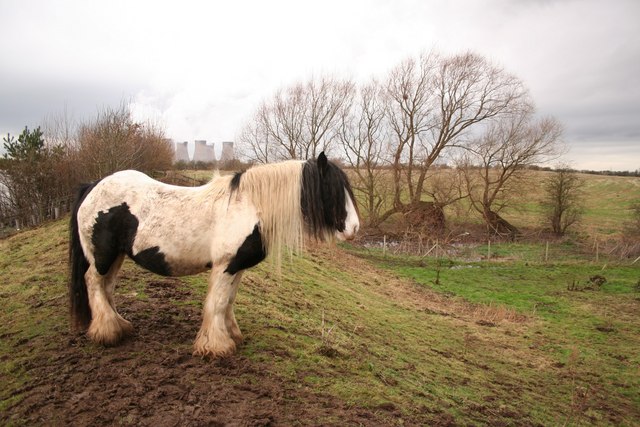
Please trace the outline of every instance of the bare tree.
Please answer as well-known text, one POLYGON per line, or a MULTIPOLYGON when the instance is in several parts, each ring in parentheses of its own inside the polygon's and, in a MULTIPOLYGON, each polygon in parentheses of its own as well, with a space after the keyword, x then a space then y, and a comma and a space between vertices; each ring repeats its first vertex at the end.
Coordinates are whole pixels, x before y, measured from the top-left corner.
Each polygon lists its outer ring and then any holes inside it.
POLYGON ((391 142, 394 189, 394 206, 382 215, 382 221, 395 212, 402 211, 406 208, 402 200, 403 188, 408 190, 409 204, 419 201, 421 194, 417 194, 421 185, 415 182, 414 177, 422 169, 427 170, 429 165, 429 153, 425 148, 425 141, 432 127, 438 125, 432 120, 436 106, 434 93, 435 73, 438 59, 432 55, 422 55, 418 61, 408 59, 392 70, 386 83, 386 105, 392 137, 391 142))
POLYGON ((264 102, 259 106, 251 120, 243 127, 239 139, 243 152, 250 160, 263 163, 276 160, 293 159, 305 159, 317 156, 321 150, 326 150, 330 148, 335 137, 341 111, 350 103, 353 96, 354 86, 351 81, 332 78, 311 79, 307 84, 297 84, 277 92, 272 99, 264 102))
POLYGON ((306 87, 307 91, 306 138, 304 158, 316 158, 320 151, 329 149, 335 137, 339 121, 339 112, 350 109, 355 90, 354 84, 348 80, 341 81, 334 78, 322 78, 318 80, 311 80, 306 87))
POLYGON ((466 152, 459 165, 464 176, 466 189, 472 206, 483 218, 491 234, 506 234, 514 238, 519 231, 498 213, 509 204, 510 197, 516 193, 510 190, 518 181, 525 167, 553 158, 559 154, 559 142, 562 132, 561 124, 552 118, 534 120, 532 107, 517 114, 503 117, 491 123, 483 134, 472 140, 466 147, 466 152))
POLYGON ((76 164, 78 148, 78 123, 72 116, 65 105, 63 110, 45 117, 43 124, 43 128, 45 143, 46 147, 50 150, 53 155, 53 164, 55 180, 50 183, 49 192, 59 199, 69 198, 74 192, 76 187, 80 180, 81 173, 76 164))
POLYGON ((303 138, 304 133, 305 107, 306 97, 303 85, 295 85, 284 91, 278 91, 270 105, 259 110, 260 118, 266 129, 268 140, 270 136, 272 150, 275 157, 279 159, 294 159, 299 158, 302 152, 303 138))
POLYGON ((265 164, 271 162, 274 152, 272 138, 269 132, 264 119, 268 116, 267 110, 267 105, 263 102, 256 112, 252 121, 248 122, 241 130, 238 138, 239 144, 239 148, 240 155, 251 162, 261 163, 265 164))
POLYGON ((575 171, 571 170, 566 164, 556 169, 543 183, 544 191, 544 197, 542 204, 544 211, 544 217, 554 234, 561 236, 565 234, 568 228, 578 222, 583 212, 582 202, 584 182, 575 171))
POLYGON ((387 161, 387 143, 389 134, 386 119, 385 106, 382 97, 383 88, 376 82, 372 82, 359 89, 356 101, 352 104, 352 108, 343 110, 340 120, 340 126, 337 133, 338 141, 342 146, 346 160, 352 168, 354 176, 352 182, 353 186, 362 196, 361 205, 364 209, 368 223, 372 226, 378 226, 380 212, 388 202, 388 172, 384 167, 387 161))
POLYGON ((254 161, 265 162, 290 158, 304 159, 317 155, 318 150, 330 147, 335 140, 341 143, 341 152, 353 169, 355 187, 359 190, 371 225, 377 225, 397 213, 418 212, 415 218, 423 218, 426 209, 444 218, 443 207, 467 195, 460 188, 466 188, 466 178, 457 172, 447 174, 448 179, 440 179, 438 172, 430 174, 449 154, 468 148, 472 149, 467 156, 469 162, 481 163, 472 155, 483 131, 491 128, 490 123, 529 114, 528 94, 521 81, 481 56, 471 53, 445 57, 427 52, 418 58, 409 58, 393 69, 382 83, 362 87, 356 92, 351 82, 332 79, 315 80, 279 91, 272 99, 263 103, 243 130, 240 139, 247 157, 254 161))
POLYGON ((391 72, 386 83, 387 108, 392 136, 392 163, 395 186, 394 204, 392 208, 382 214, 381 221, 396 212, 403 212, 420 203, 425 191, 425 182, 429 169, 440 157, 446 148, 464 146, 471 131, 480 123, 521 109, 522 100, 526 98, 526 91, 519 80, 480 56, 470 53, 444 58, 431 53, 422 55, 418 60, 410 59, 403 62, 391 72))

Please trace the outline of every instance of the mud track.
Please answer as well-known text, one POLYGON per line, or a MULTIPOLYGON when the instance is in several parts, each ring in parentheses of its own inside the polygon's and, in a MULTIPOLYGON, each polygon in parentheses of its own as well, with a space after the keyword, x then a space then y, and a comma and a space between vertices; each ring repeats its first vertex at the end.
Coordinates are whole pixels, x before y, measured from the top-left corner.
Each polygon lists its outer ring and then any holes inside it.
MULTIPOLYGON (((394 418, 393 408, 376 410, 353 407, 321 392, 283 379, 268 365, 262 365, 240 355, 218 360, 201 359, 190 354, 192 342, 200 322, 200 307, 175 302, 188 300, 192 295, 170 278, 146 284, 147 301, 142 301, 132 296, 118 295, 119 311, 137 327, 133 336, 117 346, 106 349, 92 344, 81 334, 61 330, 58 341, 45 343, 40 340, 21 342, 19 352, 36 354, 31 361, 20 366, 30 378, 27 384, 15 393, 17 400, 0 415, 0 425, 79 425, 203 426, 327 425, 388 425, 394 418)), ((50 301, 63 312, 67 310, 65 297, 50 301)))

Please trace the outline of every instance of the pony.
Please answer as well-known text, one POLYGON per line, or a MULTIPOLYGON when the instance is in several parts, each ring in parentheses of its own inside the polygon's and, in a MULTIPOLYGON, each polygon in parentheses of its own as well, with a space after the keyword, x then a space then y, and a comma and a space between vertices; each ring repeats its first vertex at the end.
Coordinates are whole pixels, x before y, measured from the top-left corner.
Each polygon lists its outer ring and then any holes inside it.
POLYGON ((147 270, 165 276, 186 276, 210 270, 207 295, 204 302, 202 323, 194 343, 193 355, 218 357, 233 354, 243 338, 234 314, 233 305, 243 272, 263 261, 268 254, 274 257, 277 268, 284 248, 296 251, 302 248, 305 237, 321 241, 353 239, 359 228, 359 219, 353 192, 346 174, 322 153, 317 158, 306 161, 291 160, 279 163, 256 166, 233 175, 221 176, 217 174, 205 185, 198 187, 182 187, 161 183, 140 172, 130 170, 117 172, 94 183, 82 185, 78 191, 70 221, 69 259, 71 268, 69 288, 72 322, 94 342, 105 345, 113 345, 132 333, 134 327, 117 312, 114 296, 117 275, 126 256, 147 270))

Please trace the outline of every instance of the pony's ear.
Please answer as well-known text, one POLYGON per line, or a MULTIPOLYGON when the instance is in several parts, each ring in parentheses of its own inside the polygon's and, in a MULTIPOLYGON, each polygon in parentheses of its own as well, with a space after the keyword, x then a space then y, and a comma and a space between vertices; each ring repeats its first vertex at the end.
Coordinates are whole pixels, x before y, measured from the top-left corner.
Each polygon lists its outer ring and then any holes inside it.
POLYGON ((328 160, 323 150, 319 155, 317 159, 317 164, 320 171, 323 172, 327 171, 328 167, 328 160))

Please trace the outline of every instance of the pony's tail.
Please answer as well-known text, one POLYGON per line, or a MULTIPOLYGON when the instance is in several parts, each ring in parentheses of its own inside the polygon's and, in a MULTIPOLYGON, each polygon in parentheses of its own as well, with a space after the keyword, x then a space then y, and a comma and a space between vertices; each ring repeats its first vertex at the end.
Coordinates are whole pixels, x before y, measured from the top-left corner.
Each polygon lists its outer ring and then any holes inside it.
POLYGON ((84 330, 88 328, 92 318, 91 310, 89 304, 85 275, 89 267, 89 263, 83 251, 80 240, 78 222, 78 210, 87 195, 97 183, 91 184, 82 184, 78 190, 73 206, 70 222, 70 234, 69 253, 70 275, 69 287, 70 309, 72 323, 77 329, 84 330))

